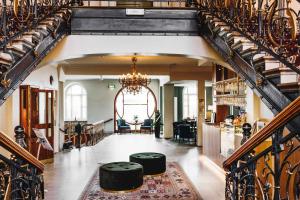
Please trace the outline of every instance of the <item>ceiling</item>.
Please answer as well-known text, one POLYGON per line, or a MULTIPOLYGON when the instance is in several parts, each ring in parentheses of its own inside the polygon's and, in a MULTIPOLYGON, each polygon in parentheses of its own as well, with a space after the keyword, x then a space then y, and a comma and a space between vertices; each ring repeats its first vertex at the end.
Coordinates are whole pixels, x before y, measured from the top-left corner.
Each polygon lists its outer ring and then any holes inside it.
MULTIPOLYGON (((210 66, 213 64, 207 61, 199 60, 193 58, 189 58, 181 56, 141 56, 137 55, 138 61, 138 65, 152 65, 169 66, 171 65, 184 66, 188 65, 193 66, 210 66)), ((132 56, 88 56, 86 57, 78 58, 74 59, 66 60, 62 62, 61 63, 62 66, 83 65, 100 65, 98 66, 105 65, 129 65, 132 63, 131 60, 132 56)))
MULTIPOLYGON (((99 79, 115 79, 119 77, 115 75, 120 75, 131 71, 132 61, 131 62, 132 56, 116 56, 109 55, 105 56, 90 56, 68 60, 63 61, 59 65, 63 70, 66 76, 64 77, 68 80, 99 79)), ((171 72, 210 72, 211 70, 212 63, 197 59, 180 56, 146 56, 136 55, 137 59, 137 69, 139 72, 148 74, 154 78, 161 79, 160 75, 164 80, 166 76, 169 76, 171 72)))

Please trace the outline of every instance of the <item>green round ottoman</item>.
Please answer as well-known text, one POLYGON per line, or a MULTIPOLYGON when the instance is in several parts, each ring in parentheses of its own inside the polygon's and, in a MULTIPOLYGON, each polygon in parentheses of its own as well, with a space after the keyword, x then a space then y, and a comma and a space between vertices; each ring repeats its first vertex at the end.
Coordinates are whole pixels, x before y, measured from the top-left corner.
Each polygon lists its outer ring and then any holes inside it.
POLYGON ((118 191, 135 189, 142 185, 143 183, 143 166, 137 163, 127 162, 112 162, 114 163, 110 163, 102 165, 99 169, 100 187, 106 190, 118 191))
POLYGON ((144 175, 153 175, 162 173, 166 171, 166 157, 164 154, 151 152, 146 152, 144 153, 138 153, 130 155, 130 162, 133 162, 138 163, 142 165, 144 170, 144 175))

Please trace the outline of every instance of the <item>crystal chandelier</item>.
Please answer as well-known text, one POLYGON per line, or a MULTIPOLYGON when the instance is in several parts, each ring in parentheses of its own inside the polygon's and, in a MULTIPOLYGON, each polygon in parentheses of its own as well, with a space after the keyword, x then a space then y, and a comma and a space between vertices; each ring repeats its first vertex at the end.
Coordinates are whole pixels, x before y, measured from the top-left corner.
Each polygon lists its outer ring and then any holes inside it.
POLYGON ((152 79, 148 78, 146 74, 137 73, 136 66, 137 59, 136 57, 132 57, 132 63, 133 61, 132 69, 132 73, 124 74, 119 78, 119 81, 122 86, 123 89, 124 87, 127 91, 127 92, 135 94, 139 93, 143 86, 146 87, 150 84, 151 80, 152 79))

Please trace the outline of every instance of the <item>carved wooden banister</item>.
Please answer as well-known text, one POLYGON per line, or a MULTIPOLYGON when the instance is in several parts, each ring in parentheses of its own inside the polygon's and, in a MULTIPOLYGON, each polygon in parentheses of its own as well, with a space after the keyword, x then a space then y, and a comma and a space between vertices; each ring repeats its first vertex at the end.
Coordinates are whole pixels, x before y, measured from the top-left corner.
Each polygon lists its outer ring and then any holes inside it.
POLYGON ((229 170, 229 167, 236 161, 240 159, 259 145, 273 134, 276 130, 280 128, 286 124, 296 116, 300 114, 300 97, 296 99, 283 110, 269 123, 257 133, 254 135, 248 140, 239 148, 227 159, 224 161, 223 166, 225 170, 229 170))
POLYGON ((4 147, 5 149, 19 157, 26 161, 35 167, 41 172, 45 171, 44 170, 44 164, 42 163, 36 158, 26 150, 23 148, 9 137, 3 133, 1 131, 0 133, 0 145, 4 147))

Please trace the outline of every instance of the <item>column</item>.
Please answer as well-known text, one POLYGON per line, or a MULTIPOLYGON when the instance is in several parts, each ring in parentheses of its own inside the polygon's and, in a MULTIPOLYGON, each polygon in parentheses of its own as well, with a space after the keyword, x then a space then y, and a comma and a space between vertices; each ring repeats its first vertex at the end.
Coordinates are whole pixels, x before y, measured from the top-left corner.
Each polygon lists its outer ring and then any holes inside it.
POLYGON ((203 144, 203 123, 205 119, 205 81, 204 79, 202 80, 198 80, 198 113, 197 130, 197 146, 202 146, 203 144))
POLYGON ((164 138, 168 139, 173 137, 173 131, 174 113, 174 85, 172 84, 165 84, 163 87, 163 124, 164 138))
MULTIPOLYGON (((58 93, 58 97, 56 101, 57 101, 59 105, 58 104, 59 118, 59 122, 58 127, 64 130, 64 82, 60 81, 58 82, 59 84, 58 93)), ((58 146, 58 150, 59 152, 62 148, 64 141, 64 135, 63 133, 59 131, 58 138, 58 142, 57 140, 58 146)))

